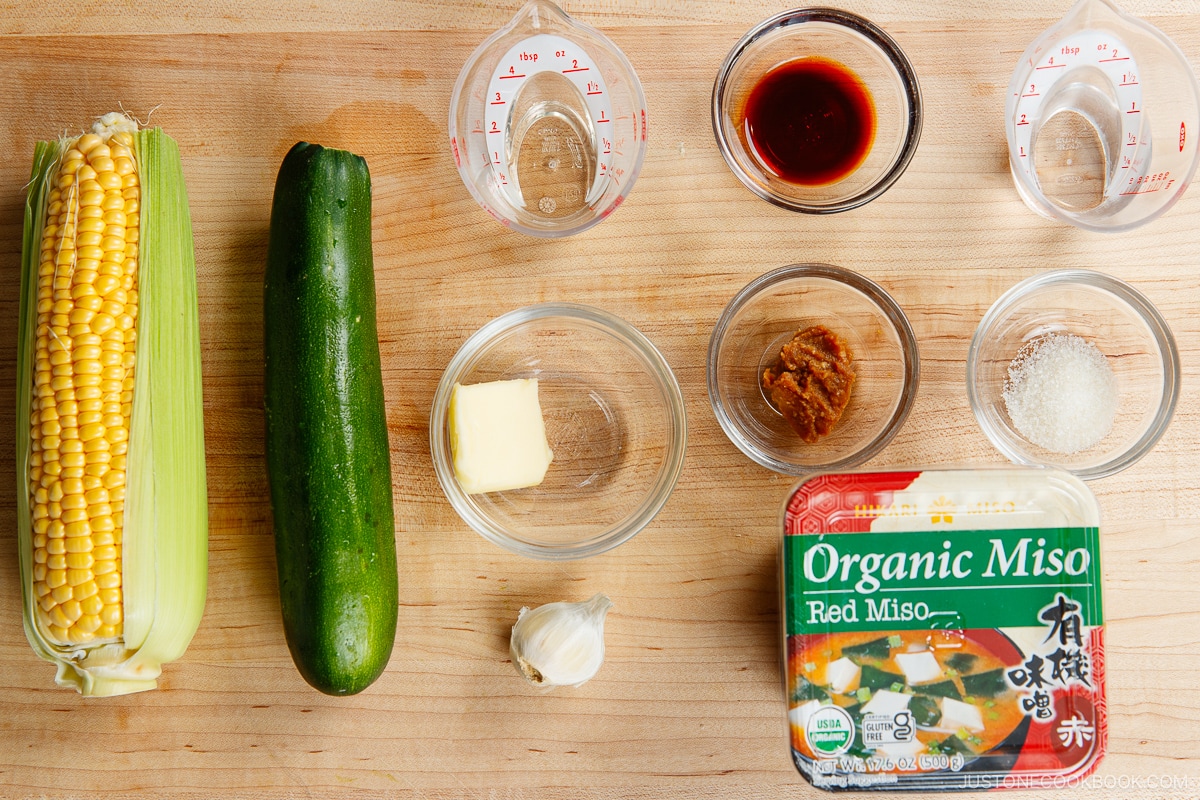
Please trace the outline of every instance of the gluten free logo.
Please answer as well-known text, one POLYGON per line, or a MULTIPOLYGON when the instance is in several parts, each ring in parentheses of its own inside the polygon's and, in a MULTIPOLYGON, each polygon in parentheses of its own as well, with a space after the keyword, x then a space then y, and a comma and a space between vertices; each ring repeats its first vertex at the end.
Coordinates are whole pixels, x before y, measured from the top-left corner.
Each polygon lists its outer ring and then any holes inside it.
POLYGON ((816 756, 837 756, 849 750, 853 742, 855 729, 854 722, 849 713, 841 707, 831 705, 818 708, 810 716, 805 727, 805 734, 810 747, 816 756))
POLYGON ((915 734, 915 726, 911 711, 906 710, 891 714, 867 714, 862 717, 862 735, 864 747, 873 749, 883 745, 908 743, 914 740, 915 734))

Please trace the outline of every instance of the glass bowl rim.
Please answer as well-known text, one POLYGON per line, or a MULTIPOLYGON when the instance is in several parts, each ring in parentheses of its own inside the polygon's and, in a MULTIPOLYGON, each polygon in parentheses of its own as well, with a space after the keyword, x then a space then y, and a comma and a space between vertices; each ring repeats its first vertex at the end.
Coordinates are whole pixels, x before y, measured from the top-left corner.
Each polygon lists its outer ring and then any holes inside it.
POLYGON ((916 152, 923 125, 923 104, 921 91, 914 67, 897 42, 885 31, 864 17, 844 10, 828 7, 802 7, 781 12, 763 21, 746 33, 727 54, 718 71, 712 92, 711 107, 712 125, 719 149, 728 166, 741 183, 758 197, 787 210, 810 214, 830 214, 850 210, 866 204, 883 194, 903 175, 916 152), (734 155, 722 123, 727 80, 735 65, 749 48, 772 32, 808 22, 825 22, 857 32, 881 50, 891 64, 902 85, 909 107, 905 137, 898 157, 887 172, 860 192, 835 203, 816 204, 785 197, 762 187, 753 180, 734 155))
POLYGON ((798 263, 777 268, 757 277, 740 290, 726 306, 714 327, 710 339, 707 360, 707 388, 711 407, 722 429, 733 444, 755 463, 782 474, 801 476, 827 471, 850 469, 866 462, 887 446, 903 426, 914 407, 920 380, 920 359, 917 339, 909 321, 898 303, 879 284, 849 269, 824 263, 798 263), (762 452, 743 435, 722 402, 717 377, 720 346, 737 314, 751 301, 768 289, 797 278, 818 278, 843 285, 863 294, 891 325, 897 337, 904 360, 904 373, 900 381, 900 399, 884 429, 864 446, 841 458, 821 464, 803 465, 777 459, 762 452))
POLYGON ((1181 364, 1174 336, 1166 320, 1147 297, 1128 283, 1109 275, 1091 269, 1068 268, 1047 271, 1027 278, 1012 286, 995 301, 981 319, 971 340, 966 363, 966 379, 969 404, 977 421, 990 443, 1013 463, 1037 466, 1051 466, 1071 472, 1083 480, 1099 479, 1116 474, 1138 461, 1154 447, 1170 425, 1177 404, 1180 390, 1181 364), (1066 286, 1075 286, 1096 289, 1114 297, 1128 307, 1150 332, 1161 354, 1163 373, 1163 390, 1158 409, 1150 425, 1131 447, 1094 466, 1077 467, 1035 459, 1029 451, 1011 446, 987 417, 978 384, 980 351, 990 331, 1025 300, 1043 290, 1066 286))
POLYGON ((595 307, 573 303, 551 302, 517 308, 492 319, 469 336, 449 362, 440 379, 431 406, 429 428, 431 454, 438 482, 453 508, 467 525, 485 538, 516 554, 544 560, 573 560, 603 553, 627 541, 650 523, 667 502, 682 472, 687 440, 686 408, 678 381, 662 353, 644 334, 621 318, 595 307), (474 366, 490 344, 500 335, 531 322, 557 317, 584 322, 604 331, 638 358, 661 393, 671 424, 667 433, 666 458, 656 474, 654 482, 637 508, 624 518, 586 540, 563 544, 538 544, 517 539, 506 528, 479 512, 459 485, 453 471, 452 457, 444 435, 452 387, 466 371, 474 366))

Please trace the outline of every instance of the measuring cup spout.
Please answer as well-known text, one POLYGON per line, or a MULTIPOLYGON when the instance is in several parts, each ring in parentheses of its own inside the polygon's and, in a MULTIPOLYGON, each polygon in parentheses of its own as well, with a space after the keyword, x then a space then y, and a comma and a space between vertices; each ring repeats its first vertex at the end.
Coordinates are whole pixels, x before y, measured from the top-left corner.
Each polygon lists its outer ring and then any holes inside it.
POLYGON ((1134 26, 1146 26, 1142 21, 1125 13, 1113 0, 1077 0, 1060 20, 1041 33, 1025 52, 1024 57, 1029 58, 1039 54, 1046 48, 1061 40, 1064 36, 1086 30, 1099 31, 1119 31, 1134 26))
POLYGON ((1063 20, 1081 28, 1090 28, 1099 29, 1108 28, 1118 30, 1125 25, 1143 25, 1156 31, 1141 20, 1126 13, 1113 0, 1079 0, 1067 13, 1063 20))
POLYGON ((524 27, 528 29, 530 33, 539 32, 545 32, 547 28, 551 29, 567 27, 572 27, 574 24, 570 17, 557 5, 549 0, 530 0, 517 13, 510 24, 510 28, 524 27))
POLYGON ((1064 19, 1073 21, 1084 26, 1091 26, 1127 16, 1113 0, 1078 0, 1068 13, 1064 19))

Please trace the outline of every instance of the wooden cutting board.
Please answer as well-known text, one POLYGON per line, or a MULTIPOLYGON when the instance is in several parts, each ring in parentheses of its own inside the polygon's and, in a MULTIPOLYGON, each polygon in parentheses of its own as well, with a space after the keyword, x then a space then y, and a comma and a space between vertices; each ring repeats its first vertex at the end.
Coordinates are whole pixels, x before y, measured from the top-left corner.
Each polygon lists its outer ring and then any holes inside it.
MULTIPOLYGON (((992 301, 1018 280, 1055 267, 1092 267, 1132 282, 1158 305, 1179 339, 1184 387, 1173 425, 1153 452, 1125 473, 1091 484, 1102 505, 1111 739, 1095 797, 1191 797, 1200 792, 1200 588, 1200 492, 1195 481, 1200 437, 1199 195, 1194 191, 1160 221, 1119 237, 1090 234, 1045 221, 1020 203, 1008 174, 1002 113, 1008 78, 1024 46, 1050 22, 1039 3, 846 4, 886 25, 918 67, 927 113, 920 150, 898 185, 866 208, 822 219, 791 214, 756 199, 736 181, 715 149, 708 110, 712 80, 725 53, 747 28, 776 9, 762 4, 610 2, 584 18, 603 26, 641 72, 650 112, 650 149, 635 190, 614 216, 585 234, 558 241, 537 241, 501 228, 474 203, 458 177, 448 146, 447 117, 452 81, 474 47, 512 12, 463 3, 360 3, 293 10, 280 4, 187 5, 111 16, 86 3, 75 16, 58 6, 10 9, 0 30, 0 77, 8 107, 0 122, 0 285, 0 396, 14 397, 17 296, 23 193, 35 140, 78 130, 101 112, 122 108, 165 128, 182 146, 194 221, 200 286, 211 525, 209 605, 186 657, 166 669, 158 692, 90 701, 53 686, 53 668, 37 659, 21 633, 13 494, 0 495, 0 795, 0 797, 713 797, 776 798, 814 795, 789 763, 780 686, 776 568, 779 506, 793 480, 754 466, 725 438, 707 403, 704 362, 709 333, 724 304, 750 279, 779 265, 810 260, 851 267, 885 286, 906 310, 921 343, 922 381, 913 416, 873 466, 1001 463, 968 410, 963 369, 973 328, 992 301), (291 665, 280 622, 263 446, 261 296, 270 196, 285 150, 302 138, 365 155, 374 178, 374 235, 383 362, 393 462, 401 593, 398 639, 387 673, 361 696, 334 700, 309 689, 291 665), (688 459, 676 491, 653 525, 614 552, 576 563, 550 564, 513 557, 465 528, 433 477, 427 433, 431 397, 445 364, 472 331, 506 310, 551 299, 594 304, 633 322, 663 351, 682 385, 689 417, 688 459), (614 598, 603 671, 583 688, 539 695, 520 681, 508 659, 507 636, 520 606, 589 596, 598 590, 614 598)), ((1156 20, 1194 60, 1200 55, 1200 7, 1182 2, 1156 20)), ((10 404, 0 418, 0 451, 12 453, 15 418, 10 404)), ((9 460, 0 462, 0 485, 18 485, 9 460)))

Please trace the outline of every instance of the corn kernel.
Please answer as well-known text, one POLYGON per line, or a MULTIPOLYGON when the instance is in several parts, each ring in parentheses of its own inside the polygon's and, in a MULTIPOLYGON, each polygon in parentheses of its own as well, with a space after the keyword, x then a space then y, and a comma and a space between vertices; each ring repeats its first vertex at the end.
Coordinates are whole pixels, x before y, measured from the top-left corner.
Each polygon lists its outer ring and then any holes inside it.
POLYGON ((101 590, 118 590, 122 583, 120 570, 118 569, 113 571, 102 574, 96 574, 95 583, 101 590))
POLYGON ((70 538, 64 539, 66 552, 71 553, 91 552, 94 546, 90 537, 84 536, 70 538))
POLYGON ((79 601, 81 610, 84 614, 95 615, 99 615, 103 609, 104 605, 98 594, 79 601))
POLYGON ((95 577, 90 569, 67 569, 67 584, 74 587, 89 581, 93 581, 95 577))
POLYGON ((100 614, 100 619, 104 625, 115 627, 123 622, 123 611, 120 605, 115 604, 104 607, 100 614))
POLYGON ((83 614, 83 610, 79 601, 72 599, 61 605, 62 612, 69 622, 73 622, 79 619, 83 614))
POLYGON ((91 569, 95 563, 95 559, 92 553, 71 553, 63 556, 64 562, 66 567, 72 569, 91 569))
POLYGON ((71 627, 73 621, 65 614, 62 605, 58 605, 51 610, 49 617, 51 624, 66 629, 71 627))
POLYGON ((83 631, 78 623, 67 631, 67 638, 71 644, 85 644, 91 641, 95 638, 94 634, 83 631))

